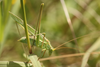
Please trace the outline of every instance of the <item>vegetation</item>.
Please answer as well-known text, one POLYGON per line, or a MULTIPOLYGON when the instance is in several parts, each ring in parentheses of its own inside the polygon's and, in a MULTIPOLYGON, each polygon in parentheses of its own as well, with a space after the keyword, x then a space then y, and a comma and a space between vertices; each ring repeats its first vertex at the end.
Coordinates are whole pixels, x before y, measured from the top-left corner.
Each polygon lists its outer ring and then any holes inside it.
MULTIPOLYGON (((100 58, 99 53, 100 55, 99 49, 100 37, 99 39, 100 34, 99 30, 100 30, 100 5, 99 0, 86 0, 82 1, 78 0, 48 0, 50 1, 45 0, 39 1, 41 0, 24 0, 24 1, 22 4, 23 4, 23 8, 22 9, 22 5, 20 5, 20 1, 23 1, 23 0, 4 0, 0 0, 0 63, 5 63, 5 66, 9 61, 9 63, 13 63, 13 61, 21 61, 21 63, 19 62, 16 63, 19 64, 24 64, 22 65, 28 64, 32 64, 31 66, 37 65, 43 66, 48 67, 60 67, 58 66, 65 67, 98 67, 100 62, 99 58, 100 58), (44 7, 42 13, 42 17, 41 15, 41 11, 40 7, 41 3, 44 3, 44 7), (22 43, 18 41, 21 37, 25 37, 24 40, 25 43, 22 43), (25 27, 23 23, 22 25, 21 22, 27 22, 25 27), (42 46, 41 48, 42 43, 46 44, 42 46), (40 23, 38 22, 41 22, 41 25, 39 26, 40 23), (52 48, 52 50, 50 46, 51 44, 52 48), (44 64, 42 65, 40 63, 40 62, 44 64), (47 51, 44 50, 49 50, 49 52, 47 51), (26 30, 27 28, 27 32, 25 32, 26 30), (50 45, 49 46, 48 41, 50 44, 50 45), (25 28, 25 30, 22 29, 25 28), (46 47, 44 47, 44 46, 46 45, 46 47), (23 55, 24 53, 25 55, 25 56, 23 55), (37 58, 38 56, 39 58, 39 59, 37 58), (25 10, 24 8, 25 5, 25 10), (31 40, 32 37, 32 42, 31 40), (40 47, 37 46, 39 45, 40 47), (50 51, 53 50, 52 52, 50 51), (24 63, 27 62, 29 63, 24 63), (26 9, 26 13, 25 12, 26 9), (39 11, 40 9, 40 13, 39 11), (9 12, 10 10, 10 14, 9 12), (35 35, 35 39, 34 37, 35 35)), ((35 67, 39 67, 40 66, 35 66, 35 67)))

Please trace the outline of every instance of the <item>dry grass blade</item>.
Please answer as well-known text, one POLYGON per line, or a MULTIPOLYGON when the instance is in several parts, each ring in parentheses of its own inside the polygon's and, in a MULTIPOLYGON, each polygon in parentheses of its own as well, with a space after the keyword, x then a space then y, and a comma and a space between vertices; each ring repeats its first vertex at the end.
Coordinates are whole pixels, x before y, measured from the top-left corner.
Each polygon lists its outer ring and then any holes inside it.
MULTIPOLYGON (((65 13, 66 18, 70 28, 74 39, 76 38, 73 27, 71 21, 71 20, 69 16, 67 8, 65 4, 64 0, 60 0, 65 13)), ((74 40, 76 44, 77 44, 77 42, 77 40, 74 40)), ((77 49, 78 49, 78 45, 77 45, 77 49)), ((76 51, 78 52, 80 51, 76 51)))
MULTIPOLYGON (((64 58, 69 57, 82 56, 86 53, 76 53, 78 54, 73 54, 65 55, 57 56, 45 58, 39 59, 39 61, 43 61, 56 59, 64 58)), ((93 53, 89 53, 92 54, 100 54, 100 52, 91 52, 93 53)))
MULTIPOLYGON (((83 9, 87 9, 89 14, 94 17, 99 24, 100 24, 100 17, 93 8, 89 7, 89 6, 86 2, 82 1, 80 2, 76 0, 75 0, 83 9)), ((94 3, 95 7, 97 5, 96 2, 93 2, 94 3)), ((89 3, 91 3, 93 1, 90 0, 89 3)), ((97 9, 97 7, 94 8, 97 9)))
POLYGON ((92 24, 90 20, 83 16, 81 12, 76 9, 72 8, 68 9, 71 10, 69 12, 75 16, 84 23, 89 30, 96 30, 96 27, 92 24), (73 11, 74 11, 74 12, 73 13, 73 11))
POLYGON ((83 9, 86 9, 88 6, 93 0, 88 0, 88 2, 84 1, 75 0, 77 4, 78 3, 83 9))
POLYGON ((86 64, 91 53, 95 50, 99 48, 100 44, 100 36, 97 41, 87 50, 83 58, 81 67, 85 67, 86 64))
POLYGON ((100 17, 96 12, 94 9, 90 8, 88 9, 88 13, 90 13, 90 15, 94 17, 99 24, 100 24, 100 17))

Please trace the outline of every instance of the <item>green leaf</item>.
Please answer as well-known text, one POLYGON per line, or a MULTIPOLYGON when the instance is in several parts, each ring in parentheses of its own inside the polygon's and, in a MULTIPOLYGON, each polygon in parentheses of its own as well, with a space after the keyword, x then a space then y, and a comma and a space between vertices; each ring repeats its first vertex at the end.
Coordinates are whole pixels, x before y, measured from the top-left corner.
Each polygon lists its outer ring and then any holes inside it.
POLYGON ((33 67, 32 64, 23 62, 13 61, 0 61, 0 67, 33 67))
MULTIPOLYGON (((8 9, 9 11, 11 7, 11 3, 10 2, 8 6, 7 3, 8 0, 1 0, 3 1, 2 8, 3 6, 2 10, 3 14, 2 21, 2 25, 0 27, 2 26, 2 29, 0 33, 2 33, 0 35, 0 39, 2 35, 2 40, 0 46, 0 55, 1 55, 5 42, 7 39, 8 33, 9 35, 9 30, 11 29, 12 25, 13 21, 14 23, 13 19, 9 18, 8 14, 9 16, 8 9), (7 9, 6 10, 6 8, 7 8, 7 9)), ((19 10, 20 6, 19 0, 17 0, 15 4, 13 6, 11 10, 13 13, 17 14, 19 10)), ((11 0, 8 1, 11 2, 11 0)), ((1 18, 1 17, 0 16, 0 18, 1 18)))
POLYGON ((37 56, 35 55, 30 55, 29 57, 28 55, 29 61, 30 59, 34 67, 42 67, 39 61, 37 56))

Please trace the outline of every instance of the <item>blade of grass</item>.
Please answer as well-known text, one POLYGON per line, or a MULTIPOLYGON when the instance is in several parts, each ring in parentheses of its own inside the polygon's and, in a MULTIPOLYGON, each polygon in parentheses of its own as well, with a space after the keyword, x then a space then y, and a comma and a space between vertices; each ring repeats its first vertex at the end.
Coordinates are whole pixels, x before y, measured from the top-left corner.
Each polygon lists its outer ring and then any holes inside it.
POLYGON ((86 27, 90 30, 96 30, 96 28, 91 22, 88 18, 84 17, 82 13, 76 9, 72 8, 71 9, 70 7, 69 12, 75 16, 86 25, 86 27), (73 13, 73 11, 74 11, 74 12, 73 13))
MULTIPOLYGON (((92 18, 93 16, 100 25, 100 18, 99 20, 100 17, 96 12, 95 10, 98 8, 96 6, 94 11, 93 7, 92 9, 85 1, 78 2, 80 1, 75 0, 77 4, 78 3, 83 9, 87 9, 89 14, 90 14, 92 18)), ((91 1, 88 1, 88 3, 92 3, 93 0, 89 0, 91 1)), ((98 3, 94 2, 93 1, 94 5, 98 5, 96 4, 98 3)))
POLYGON ((23 15, 24 23, 25 32, 27 40, 29 51, 30 54, 32 54, 32 49, 30 43, 28 32, 27 24, 26 15, 25 8, 23 2, 23 0, 20 0, 21 4, 22 10, 23 15))
POLYGON ((32 67, 32 64, 29 64, 25 62, 13 61, 0 61, 0 67, 32 67))
POLYGON ((91 53, 99 48, 100 44, 100 36, 95 43, 87 50, 83 58, 82 62, 81 67, 85 67, 88 60, 91 53))
POLYGON ((3 16, 4 20, 3 18, 4 22, 3 24, 5 27, 8 22, 9 17, 9 13, 8 13, 11 8, 12 4, 12 0, 7 1, 9 0, 4 0, 5 4, 4 13, 4 18, 3 16))
MULTIPOLYGON (((7 22, 6 26, 4 26, 5 28, 3 32, 3 36, 4 34, 3 39, 0 46, 0 57, 2 52, 3 46, 7 38, 9 31, 12 26, 11 27, 12 23, 13 21, 14 23, 13 19, 9 18, 8 20, 8 24, 7 22)), ((15 4, 15 6, 14 4, 11 11, 16 14, 17 14, 19 10, 19 5, 20 7, 19 2, 19 0, 17 0, 15 4)))
POLYGON ((28 57, 29 59, 29 61, 30 59, 34 67, 42 67, 39 61, 37 56, 36 55, 33 55, 28 57))
MULTIPOLYGON (((64 0, 60 0, 64 11, 65 13, 66 18, 70 28, 74 39, 76 38, 73 27, 71 21, 71 20, 69 16, 67 8, 65 4, 64 0)), ((77 40, 74 40, 76 44, 78 51, 76 52, 79 52, 78 43, 77 45, 77 40)))

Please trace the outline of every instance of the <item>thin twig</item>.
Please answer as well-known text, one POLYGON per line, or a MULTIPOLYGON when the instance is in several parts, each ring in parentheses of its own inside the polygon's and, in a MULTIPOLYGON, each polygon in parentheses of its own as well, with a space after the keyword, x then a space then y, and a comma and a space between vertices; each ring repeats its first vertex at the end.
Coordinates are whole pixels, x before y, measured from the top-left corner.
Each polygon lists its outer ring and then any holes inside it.
MULTIPOLYGON (((39 59, 39 61, 43 61, 56 59, 64 58, 69 57, 82 56, 86 53, 78 53, 76 54, 71 54, 67 55, 57 56, 45 58, 39 59)), ((100 52, 93 52, 90 54, 100 54, 100 52)))

